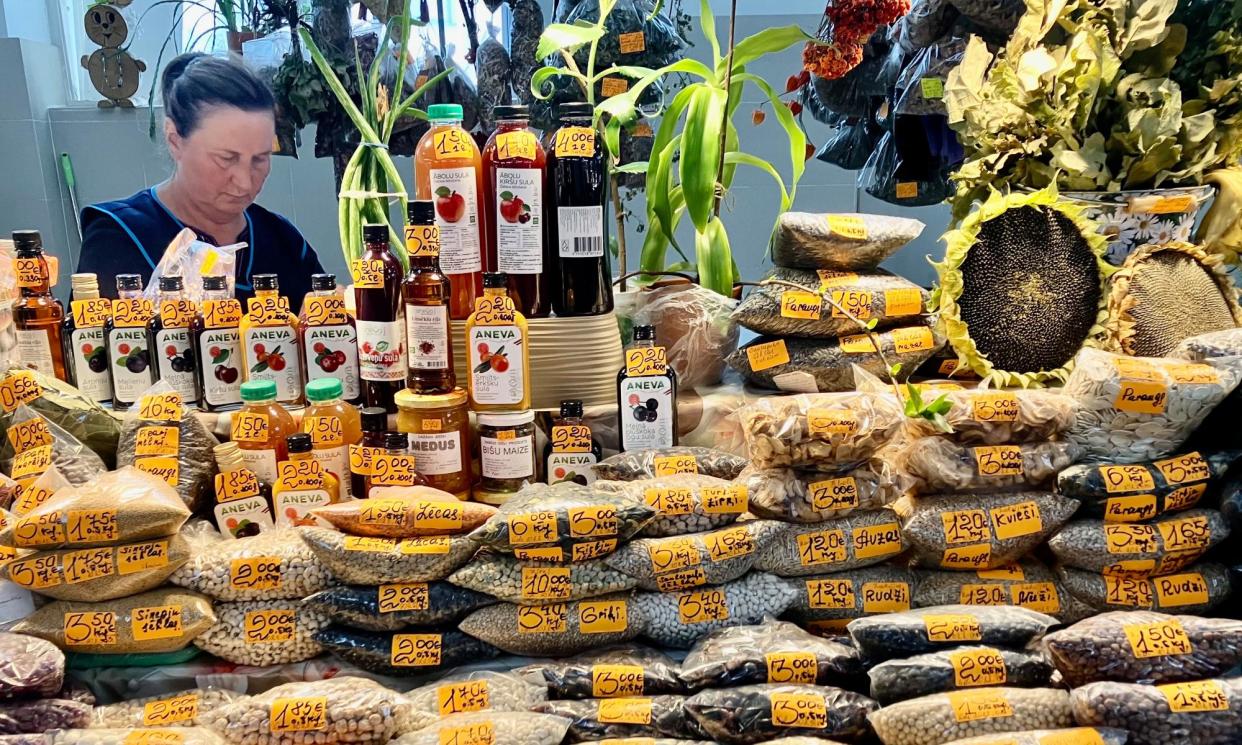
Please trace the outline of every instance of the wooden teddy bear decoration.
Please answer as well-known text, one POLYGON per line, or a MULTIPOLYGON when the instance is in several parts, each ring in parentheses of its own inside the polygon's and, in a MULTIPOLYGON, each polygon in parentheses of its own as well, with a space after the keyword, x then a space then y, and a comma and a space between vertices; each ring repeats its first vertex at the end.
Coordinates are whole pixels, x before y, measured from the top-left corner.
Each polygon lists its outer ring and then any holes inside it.
POLYGON ((111 0, 94 4, 87 8, 84 20, 86 34, 90 40, 103 47, 80 59, 82 66, 88 70, 91 81, 96 90, 106 98, 96 104, 101 108, 122 107, 132 109, 134 105, 130 98, 138 91, 140 74, 147 69, 143 61, 134 59, 122 45, 129 35, 128 26, 119 9, 130 4, 131 0, 111 0))

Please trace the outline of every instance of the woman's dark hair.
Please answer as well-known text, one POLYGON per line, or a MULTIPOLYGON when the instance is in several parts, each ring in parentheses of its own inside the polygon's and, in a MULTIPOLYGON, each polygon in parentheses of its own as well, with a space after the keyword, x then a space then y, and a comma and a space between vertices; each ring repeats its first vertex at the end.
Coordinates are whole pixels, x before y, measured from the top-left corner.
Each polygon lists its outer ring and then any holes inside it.
POLYGON ((165 67, 162 77, 162 93, 165 116, 172 120, 177 131, 183 137, 188 136, 197 128, 206 109, 215 106, 228 106, 251 112, 272 112, 275 106, 272 92, 268 86, 241 62, 231 59, 214 57, 201 53, 186 53, 175 58, 165 67))

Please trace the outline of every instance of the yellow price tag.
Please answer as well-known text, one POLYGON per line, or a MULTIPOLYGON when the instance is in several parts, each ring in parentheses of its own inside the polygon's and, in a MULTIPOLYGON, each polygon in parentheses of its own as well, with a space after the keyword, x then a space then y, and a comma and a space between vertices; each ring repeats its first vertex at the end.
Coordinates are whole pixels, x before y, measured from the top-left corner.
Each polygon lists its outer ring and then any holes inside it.
POLYGON ((179 449, 179 428, 175 426, 149 425, 140 427, 136 432, 135 441, 135 456, 177 456, 179 449))
POLYGON ((640 696, 644 692, 645 676, 643 668, 637 665, 620 665, 598 664, 591 667, 592 695, 596 698, 610 698, 640 696))
POLYGON ((557 157, 594 157, 596 153, 596 135, 595 130, 587 127, 563 127, 555 134, 555 151, 557 157))
POLYGON ((269 716, 269 729, 272 734, 295 732, 325 730, 328 725, 327 712, 328 714, 327 697, 292 697, 277 699, 272 703, 269 716))
POLYGON ((662 375, 667 373, 668 367, 666 351, 664 347, 648 347, 642 348, 630 349, 626 351, 626 375, 632 377, 640 377, 662 375))
POLYGON ((827 221, 830 232, 839 237, 855 240, 866 240, 868 236, 868 231, 864 217, 857 215, 833 214, 825 216, 827 221))
POLYGON ((769 653, 764 656, 767 669, 767 682, 771 684, 785 683, 796 684, 815 684, 818 674, 818 659, 814 653, 793 651, 769 653))
POLYGON ((306 325, 315 327, 347 324, 349 317, 345 303, 344 298, 338 295, 317 296, 313 295, 306 298, 303 307, 306 325))
POLYGON ((774 341, 756 345, 752 345, 746 348, 747 357, 752 371, 758 372, 789 363, 790 359, 785 340, 779 339, 774 341))
POLYGON ((96 328, 104 326, 111 316, 112 312, 112 301, 107 298, 95 298, 83 300, 74 300, 71 304, 71 311, 74 324, 77 329, 96 328))
POLYGON ((826 701, 822 695, 811 693, 773 693, 770 697, 770 713, 773 726, 785 728, 816 729, 826 729, 828 722, 828 715, 826 701))
POLYGON ((432 141, 434 157, 438 160, 455 159, 464 159, 473 157, 474 149, 474 142, 468 133, 458 127, 443 129, 433 134, 432 141))
POLYGON ((977 617, 969 614, 936 614, 924 616, 924 623, 929 641, 934 642, 954 642, 977 641, 981 640, 981 626, 977 617))
POLYGON ((949 658, 954 670, 955 685, 960 688, 1004 685, 1007 681, 1007 669, 1002 653, 998 650, 990 648, 966 650, 950 653, 949 658))
POLYGON ((296 633, 296 609, 286 609, 251 611, 245 613, 243 629, 243 640, 245 644, 279 643, 292 641, 296 633))
POLYGON ((229 581, 230 587, 235 590, 250 591, 274 590, 280 588, 282 581, 282 567, 283 563, 280 557, 270 556, 253 557, 234 559, 230 562, 229 581))
POLYGON ((180 638, 183 634, 183 627, 182 620, 183 608, 179 605, 135 608, 132 614, 131 623, 131 630, 134 641, 142 641, 180 638))
POLYGON ((201 310, 203 317, 204 327, 210 329, 233 328, 239 326, 242 314, 241 302, 234 298, 226 299, 209 299, 203 301, 201 310))
POLYGON ((412 667, 437 666, 441 664, 443 643, 443 638, 441 634, 396 634, 392 636, 390 659, 390 664, 394 667, 412 667))
POLYGON ((676 456, 658 456, 653 459, 653 468, 655 477, 671 476, 681 474, 697 474, 699 471, 696 458, 692 455, 678 455, 676 456))
POLYGON ((527 130, 500 133, 496 135, 496 160, 518 159, 528 161, 536 161, 539 144, 533 133, 527 130))
POLYGON ((429 585, 425 583, 398 583, 380 585, 378 589, 378 606, 380 613, 427 610, 429 606, 429 585))

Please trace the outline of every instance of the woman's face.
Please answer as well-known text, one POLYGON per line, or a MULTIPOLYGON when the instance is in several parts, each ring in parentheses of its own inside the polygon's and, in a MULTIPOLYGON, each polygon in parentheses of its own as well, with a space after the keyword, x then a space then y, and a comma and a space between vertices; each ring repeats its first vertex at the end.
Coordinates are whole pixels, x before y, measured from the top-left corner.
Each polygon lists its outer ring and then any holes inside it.
POLYGON ((186 138, 179 135, 171 121, 166 119, 166 133, 170 153, 177 166, 177 179, 190 188, 186 192, 202 209, 215 213, 221 223, 234 220, 255 201, 270 171, 275 131, 274 115, 269 112, 250 112, 228 106, 208 107, 201 115, 198 126, 186 138))

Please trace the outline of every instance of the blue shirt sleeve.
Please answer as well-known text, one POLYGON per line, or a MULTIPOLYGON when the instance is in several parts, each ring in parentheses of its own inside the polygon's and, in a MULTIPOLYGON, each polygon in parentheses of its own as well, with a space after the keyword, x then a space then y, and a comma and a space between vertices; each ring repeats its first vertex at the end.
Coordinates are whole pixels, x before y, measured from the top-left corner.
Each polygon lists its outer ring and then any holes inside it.
POLYGON ((77 269, 77 273, 93 273, 97 275, 101 297, 116 298, 116 274, 137 273, 143 275, 144 285, 152 275, 153 268, 134 234, 114 217, 94 207, 88 207, 83 213, 83 239, 77 269))

